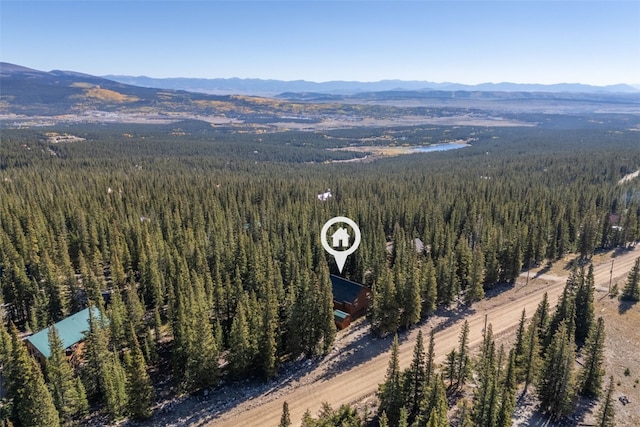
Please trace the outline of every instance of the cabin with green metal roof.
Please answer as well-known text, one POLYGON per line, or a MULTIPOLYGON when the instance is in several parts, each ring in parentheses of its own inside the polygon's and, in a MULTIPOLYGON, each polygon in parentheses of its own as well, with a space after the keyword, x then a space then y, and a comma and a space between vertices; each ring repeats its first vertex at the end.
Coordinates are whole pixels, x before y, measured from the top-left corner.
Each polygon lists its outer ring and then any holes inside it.
MULTIPOLYGON (((86 308, 54 324, 66 352, 66 356, 73 362, 76 361, 82 350, 82 344, 89 329, 89 324, 90 308, 86 308)), ((30 354, 38 359, 43 366, 51 355, 48 338, 50 327, 42 330, 26 338, 25 342, 30 354)), ((91 307, 92 313, 97 320, 101 318, 100 311, 95 307, 91 307)))
POLYGON ((351 316, 347 313, 343 311, 336 309, 334 309, 334 320, 337 328, 339 329, 343 329, 349 326, 352 320, 351 316))

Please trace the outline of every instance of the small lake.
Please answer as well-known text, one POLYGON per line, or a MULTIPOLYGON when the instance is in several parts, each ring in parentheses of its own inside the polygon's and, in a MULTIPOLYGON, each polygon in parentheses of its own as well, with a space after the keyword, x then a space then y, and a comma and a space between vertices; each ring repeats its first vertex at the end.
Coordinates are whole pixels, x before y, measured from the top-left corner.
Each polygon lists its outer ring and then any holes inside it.
POLYGON ((436 144, 428 146, 414 147, 411 148, 411 151, 415 153, 421 153, 442 151, 446 151, 463 148, 469 146, 468 144, 456 143, 445 143, 441 144, 436 144))

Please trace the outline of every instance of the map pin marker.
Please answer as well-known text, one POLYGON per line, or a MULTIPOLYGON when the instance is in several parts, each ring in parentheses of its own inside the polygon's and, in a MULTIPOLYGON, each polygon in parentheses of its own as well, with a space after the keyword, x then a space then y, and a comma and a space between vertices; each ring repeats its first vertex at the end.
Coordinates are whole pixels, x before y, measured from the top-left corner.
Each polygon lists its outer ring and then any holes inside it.
POLYGON ((354 221, 347 217, 341 216, 332 218, 325 223, 321 231, 321 242, 323 247, 328 253, 334 257, 340 273, 342 273, 347 257, 356 251, 361 241, 361 235, 359 227, 354 221), (354 231, 352 236, 347 229, 341 227, 331 235, 332 243, 330 245, 327 239, 327 233, 330 227, 338 223, 347 224, 354 231), (348 248, 345 250, 338 250, 334 248, 348 248), (351 243, 352 237, 354 241, 351 243))

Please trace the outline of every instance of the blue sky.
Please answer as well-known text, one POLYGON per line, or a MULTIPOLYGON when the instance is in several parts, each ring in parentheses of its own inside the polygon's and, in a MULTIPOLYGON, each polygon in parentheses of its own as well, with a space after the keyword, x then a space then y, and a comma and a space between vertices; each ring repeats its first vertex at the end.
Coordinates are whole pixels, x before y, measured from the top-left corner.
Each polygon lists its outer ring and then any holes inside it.
POLYGON ((599 85, 640 82, 640 1, 361 1, 126 1, 58 1, 0 0, 0 60, 42 70, 65 69, 97 75, 116 74, 161 77, 230 77, 320 81, 341 80, 376 81, 384 79, 417 80, 474 84, 486 82, 549 83, 572 82, 599 85))

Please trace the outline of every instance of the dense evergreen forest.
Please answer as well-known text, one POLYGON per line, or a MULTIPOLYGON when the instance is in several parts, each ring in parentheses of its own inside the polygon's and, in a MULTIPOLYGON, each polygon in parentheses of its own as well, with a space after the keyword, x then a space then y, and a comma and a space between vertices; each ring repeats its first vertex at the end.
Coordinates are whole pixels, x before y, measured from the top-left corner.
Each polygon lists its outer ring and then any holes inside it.
MULTIPOLYGON (((2 129, 0 145, 0 281, 4 318, 0 332, 0 357, 7 388, 0 412, 3 425, 37 426, 78 423, 88 412, 100 411, 113 420, 128 416, 142 419, 151 416, 155 391, 169 380, 174 394, 191 393, 210 388, 222 379, 272 378, 287 361, 328 353, 336 335, 329 275, 339 270, 322 248, 318 234, 325 220, 341 215, 354 219, 362 231, 362 244, 347 261, 342 275, 372 288, 371 306, 367 316, 374 334, 387 335, 422 321, 439 306, 474 303, 496 284, 513 282, 522 270, 576 252, 586 260, 597 250, 625 246, 640 239, 640 192, 637 181, 618 183, 622 177, 640 168, 639 132, 630 130, 630 117, 570 118, 547 116, 535 127, 419 127, 313 132, 256 133, 191 121, 168 125, 72 125, 53 128, 2 129), (92 304, 101 314, 91 318, 82 364, 68 364, 59 337, 50 333, 51 356, 42 370, 28 355, 20 339, 92 304), (379 143, 417 144, 472 138, 471 147, 449 152, 406 155, 369 162, 333 162, 357 157, 353 152, 326 150, 360 142, 380 135, 379 143), (84 141, 51 143, 46 135, 51 132, 74 134, 84 141), (334 197, 324 203, 315 196, 329 187, 334 197), (424 241, 424 250, 415 251, 415 238, 424 241)), ((520 361, 526 353, 497 351, 487 339, 477 368, 482 379, 511 408, 514 383, 528 378, 520 361)), ((589 346, 596 327, 574 324, 557 314, 551 327, 533 336, 545 350, 567 355, 576 343, 589 346)), ((462 385, 469 374, 463 357, 453 354, 449 377, 432 376, 433 407, 443 404, 444 386, 462 385)), ((424 407, 398 405, 382 387, 381 401, 393 408, 384 414, 394 426, 403 414, 411 420, 424 418, 424 407)), ((486 420, 485 411, 475 403, 466 409, 472 420, 486 420)), ((541 370, 557 370, 565 357, 545 358, 541 370)), ((328 416, 349 415, 349 408, 326 409, 328 416)), ((601 386, 580 383, 586 395, 601 386)), ((549 408, 560 415, 565 407, 549 408)), ((539 388, 559 386, 540 382, 539 388)))
MULTIPOLYGON (((531 318, 523 310, 513 347, 508 352, 503 346, 497 347, 490 323, 486 329, 478 357, 471 358, 469 346, 469 327, 466 321, 461 328, 458 347, 448 353, 443 368, 436 371, 434 357, 436 344, 432 330, 426 352, 422 333, 418 332, 411 365, 404 372, 399 369, 397 335, 394 340, 385 382, 379 386, 381 425, 447 427, 451 425, 448 415, 451 402, 456 402, 453 420, 455 426, 510 427, 517 399, 523 397, 531 385, 535 386, 541 409, 557 420, 573 412, 577 395, 593 398, 602 395, 605 331, 603 318, 595 319, 593 303, 594 282, 592 265, 586 268, 574 266, 555 311, 551 312, 546 294, 531 318), (578 350, 583 362, 579 370, 574 367, 578 350), (471 382, 475 383, 473 388, 465 390, 465 385, 471 382)), ((601 425, 612 425, 604 422, 606 415, 600 415, 601 425)))

